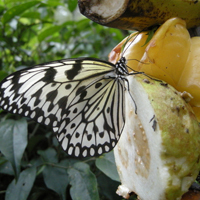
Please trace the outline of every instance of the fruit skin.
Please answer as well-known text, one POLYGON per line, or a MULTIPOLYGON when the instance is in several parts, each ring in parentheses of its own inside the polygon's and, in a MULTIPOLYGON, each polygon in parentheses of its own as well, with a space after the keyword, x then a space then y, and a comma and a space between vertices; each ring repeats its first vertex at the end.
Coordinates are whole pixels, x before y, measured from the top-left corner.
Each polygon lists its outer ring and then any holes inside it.
POLYGON ((118 1, 114 0, 105 1, 89 0, 79 0, 78 2, 79 8, 81 13, 93 21, 102 25, 121 29, 130 30, 140 30, 138 31, 147 30, 149 27, 157 25, 162 24, 167 20, 175 16, 181 18, 186 21, 188 28, 196 27, 200 25, 200 19, 199 15, 200 11, 200 0, 193 0, 189 1, 181 0, 135 0, 122 0, 118 1), (115 7, 112 5, 116 5, 115 7))
MULTIPOLYGON (((135 40, 127 49, 123 54, 126 57, 128 66, 137 71, 142 71, 152 76, 165 81, 176 88, 178 91, 183 92, 185 91, 191 94, 193 98, 191 99, 190 103, 194 110, 196 115, 200 122, 200 63, 200 37, 190 37, 188 30, 186 29, 186 25, 185 21, 178 18, 173 18, 168 20, 157 30, 152 38, 149 43, 144 46, 144 41, 147 36, 143 33, 139 33, 139 35, 134 38, 135 40), (136 58, 139 61, 137 61, 131 60, 136 58), (134 53, 138 51, 141 55, 134 53)), ((119 51, 114 57, 114 52, 121 48, 118 47, 123 45, 123 41, 111 52, 112 60, 110 57, 110 61, 114 61, 115 56, 117 58, 120 56, 119 51)))
POLYGON ((116 164, 122 185, 118 189, 118 194, 124 195, 124 198, 128 198, 129 193, 134 192, 139 196, 141 200, 177 200, 181 198, 182 194, 186 192, 198 174, 200 167, 200 126, 189 104, 185 102, 177 91, 171 86, 163 82, 153 80, 143 75, 137 75, 133 76, 129 76, 130 92, 136 102, 134 103, 131 98, 127 98, 126 103, 126 125, 119 141, 114 151, 116 164), (137 107, 137 115, 135 115, 135 104, 137 107))

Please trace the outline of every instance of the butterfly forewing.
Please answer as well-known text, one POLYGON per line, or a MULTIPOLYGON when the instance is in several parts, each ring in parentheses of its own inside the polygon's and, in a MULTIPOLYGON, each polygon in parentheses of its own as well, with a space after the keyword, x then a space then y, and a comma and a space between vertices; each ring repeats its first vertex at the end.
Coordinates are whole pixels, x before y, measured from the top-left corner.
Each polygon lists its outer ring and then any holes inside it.
POLYGON ((57 134, 58 141, 60 142, 64 150, 70 155, 78 157, 96 156, 109 151, 115 146, 119 138, 124 125, 124 81, 122 78, 116 77, 115 68, 113 64, 103 61, 95 59, 67 59, 43 64, 36 67, 15 72, 3 80, 0 84, 0 107, 12 113, 23 115, 48 126, 57 134))

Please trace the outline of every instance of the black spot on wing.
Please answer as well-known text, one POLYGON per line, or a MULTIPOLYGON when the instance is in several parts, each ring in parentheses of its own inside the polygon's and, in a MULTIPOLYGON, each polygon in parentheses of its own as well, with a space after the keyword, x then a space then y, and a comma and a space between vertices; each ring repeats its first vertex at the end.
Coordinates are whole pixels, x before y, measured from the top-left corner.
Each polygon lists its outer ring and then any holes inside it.
POLYGON ((76 125, 77 124, 73 123, 70 128, 71 128, 71 129, 75 127, 76 125))
POLYGON ((76 132, 75 135, 75 136, 77 139, 80 135, 80 133, 76 132))
POLYGON ((69 114, 67 113, 70 112, 66 110, 68 101, 68 97, 67 96, 63 96, 65 97, 60 98, 58 102, 57 103, 59 107, 60 109, 61 107, 62 112, 61 110, 61 115, 62 117, 65 113, 68 117, 69 114))
POLYGON ((108 113, 110 113, 110 107, 108 107, 106 111, 108 113))
POLYGON ((76 92, 76 97, 78 95, 83 91, 85 91, 83 90, 87 87, 84 86, 82 86, 78 88, 76 92))
POLYGON ((48 101, 49 99, 52 103, 57 96, 58 95, 58 91, 56 90, 52 90, 54 91, 50 91, 49 94, 48 92, 46 96, 48 101))
POLYGON ((87 87, 84 86, 82 86, 78 88, 76 92, 76 96, 80 95, 80 97, 79 101, 83 100, 87 94, 87 91, 84 89, 87 87))
POLYGON ((87 95, 87 91, 86 90, 81 93, 79 101, 83 100, 87 95))
POLYGON ((97 89, 97 88, 101 87, 102 83, 100 82, 99 82, 95 84, 95 88, 97 89))
POLYGON ((35 92, 32 96, 32 97, 36 97, 36 99, 34 103, 34 106, 37 106, 41 101, 40 97, 42 93, 42 90, 39 90, 35 92))
POLYGON ((79 74, 81 69, 82 63, 82 61, 80 60, 76 60, 71 69, 70 70, 66 70, 65 73, 66 76, 68 78, 66 79, 73 80, 75 76, 79 74))
POLYGON ((70 89, 72 86, 71 84, 67 84, 65 87, 66 90, 70 89))
POLYGON ((53 82, 54 80, 54 78, 57 72, 54 68, 49 68, 44 70, 46 71, 46 72, 44 76, 41 80, 42 81, 47 82, 50 83, 48 82, 53 82))
POLYGON ((92 138, 92 134, 87 134, 87 138, 89 142, 92 138))
POLYGON ((77 113, 78 109, 76 107, 73 111, 73 113, 77 113))
POLYGON ((99 132, 99 131, 98 127, 94 124, 93 130, 95 134, 99 132))

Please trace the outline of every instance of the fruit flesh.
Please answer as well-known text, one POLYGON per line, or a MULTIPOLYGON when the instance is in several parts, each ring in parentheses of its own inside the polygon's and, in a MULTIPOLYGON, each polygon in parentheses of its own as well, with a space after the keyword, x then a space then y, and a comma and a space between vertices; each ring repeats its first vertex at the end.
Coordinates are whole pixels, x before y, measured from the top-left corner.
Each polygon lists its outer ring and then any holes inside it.
POLYGON ((185 102, 177 91, 172 87, 167 84, 156 81, 142 75, 129 76, 130 92, 137 106, 137 115, 135 115, 135 105, 127 92, 126 109, 126 114, 127 118, 125 127, 119 142, 114 150, 116 163, 122 185, 118 188, 118 194, 124 195, 127 199, 130 192, 134 192, 139 195, 141 200, 171 200, 180 199, 181 195, 187 191, 191 184, 195 179, 198 173, 200 165, 199 161, 200 143, 200 127, 189 104, 185 102))

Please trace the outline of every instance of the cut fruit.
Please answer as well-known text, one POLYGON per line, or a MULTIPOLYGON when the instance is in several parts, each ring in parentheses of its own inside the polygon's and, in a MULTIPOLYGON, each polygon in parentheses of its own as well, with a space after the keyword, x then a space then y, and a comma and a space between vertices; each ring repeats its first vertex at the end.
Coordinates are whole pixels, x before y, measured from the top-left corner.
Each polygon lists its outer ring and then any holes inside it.
POLYGON ((163 82, 151 79, 143 75, 128 76, 130 87, 130 94, 127 91, 126 106, 126 123, 122 134, 120 140, 114 150, 115 158, 117 167, 121 182, 119 187, 117 193, 125 198, 129 199, 129 194, 133 192, 137 194, 141 200, 178 200, 188 189, 198 174, 200 167, 200 129, 199 124, 190 106, 173 87, 163 82), (135 113, 135 105, 137 109, 137 116, 135 113), (131 94, 135 102, 131 99, 131 94))

